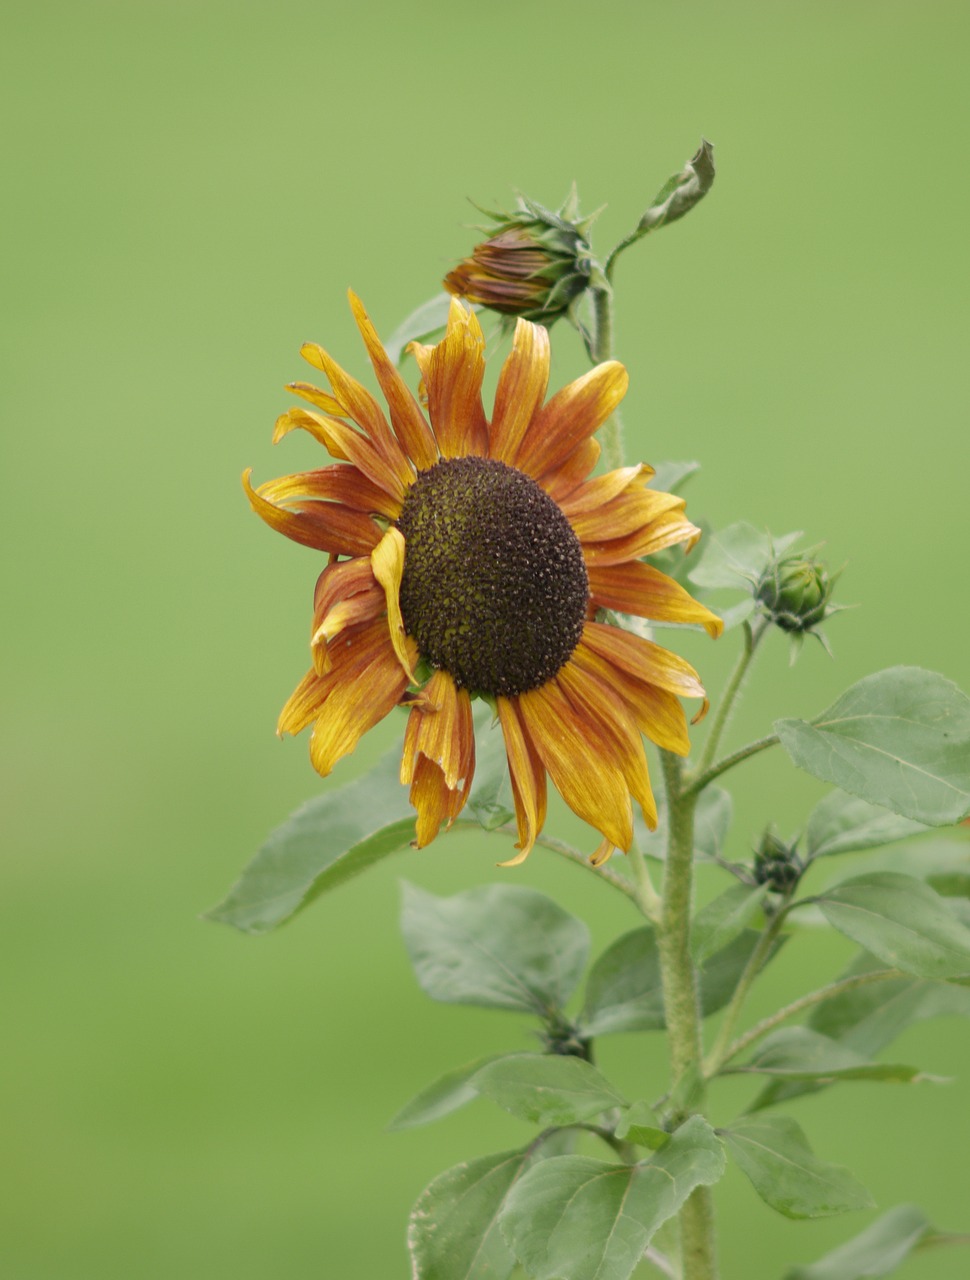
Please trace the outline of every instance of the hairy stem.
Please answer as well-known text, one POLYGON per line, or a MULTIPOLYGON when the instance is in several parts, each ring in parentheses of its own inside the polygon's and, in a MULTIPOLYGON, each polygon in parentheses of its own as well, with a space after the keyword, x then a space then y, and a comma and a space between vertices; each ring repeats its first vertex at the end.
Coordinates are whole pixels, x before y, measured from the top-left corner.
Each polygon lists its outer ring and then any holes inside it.
POLYGON ((696 795, 718 777, 736 765, 770 747, 778 744, 780 740, 777 734, 772 734, 753 742, 724 757, 702 773, 696 774, 686 782, 685 794, 696 795))
POLYGON ((716 1074, 727 1059, 727 1050, 748 994, 762 967, 781 928, 786 913, 783 908, 771 918, 762 932, 741 976, 727 1009, 716 1040, 704 1064, 704 1075, 707 1079, 716 1074))
MULTIPOLYGON (((595 364, 611 359, 613 354, 613 303, 612 292, 607 288, 599 288, 593 294, 595 325, 591 357, 595 364)), ((624 458, 622 420, 615 409, 613 414, 600 430, 599 437, 603 452, 603 458, 607 471, 622 467, 624 458)))
MULTIPOLYGON (((689 950, 693 870, 694 820, 696 797, 683 792, 682 759, 664 750, 661 755, 666 786, 668 837, 661 916, 657 933, 673 1097, 678 1099, 671 1120, 675 1126, 687 1118, 686 1086, 702 1058, 701 1017, 695 970, 689 950)), ((708 1188, 698 1187, 687 1200, 680 1213, 681 1241, 684 1280, 716 1280, 717 1271, 712 1197, 708 1188)), ((690 1109, 704 1109, 704 1083, 701 1079, 690 1092, 690 1109)))
POLYGON ((722 692, 714 717, 695 771, 698 777, 704 776, 710 768, 726 726, 758 645, 769 625, 769 618, 763 617, 757 620, 753 627, 746 621, 743 627, 744 644, 736 664, 722 692))

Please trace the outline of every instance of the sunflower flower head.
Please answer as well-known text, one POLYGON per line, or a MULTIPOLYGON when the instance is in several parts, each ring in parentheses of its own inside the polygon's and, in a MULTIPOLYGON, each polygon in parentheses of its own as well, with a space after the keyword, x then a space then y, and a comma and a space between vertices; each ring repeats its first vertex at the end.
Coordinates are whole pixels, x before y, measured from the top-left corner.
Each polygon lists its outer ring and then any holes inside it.
POLYGON ((570 310, 588 288, 595 270, 588 234, 593 218, 579 221, 574 192, 560 211, 553 212, 521 196, 513 213, 486 212, 492 225, 482 229, 490 234, 446 276, 443 285, 448 292, 506 316, 538 320, 548 326, 570 310))
POLYGON ((548 329, 520 318, 489 416, 483 406, 484 340, 475 314, 453 300, 445 337, 436 346, 410 345, 421 374, 423 408, 387 355, 360 301, 351 293, 351 305, 388 409, 315 343, 303 346, 304 358, 327 376, 329 388, 298 381, 289 386, 310 408, 292 408, 277 420, 275 440, 302 429, 324 446, 334 462, 252 487, 248 472, 242 478, 253 510, 275 530, 325 556, 314 594, 310 639, 312 665, 282 710, 278 731, 295 734, 311 726, 310 761, 323 776, 397 705, 408 707, 400 773, 417 814, 416 845, 425 846, 463 810, 475 771, 472 698, 487 699, 503 734, 519 837, 514 864, 526 858, 544 824, 549 778, 572 809, 602 834, 595 861, 631 846, 633 801, 652 827, 657 821, 642 737, 684 755, 689 746, 682 698, 705 698, 694 668, 653 642, 598 620, 606 609, 721 631, 721 620, 643 558, 699 536, 679 497, 650 489, 651 468, 638 464, 591 478, 600 450, 594 436, 627 390, 624 366, 609 360, 547 398, 550 355, 548 329))

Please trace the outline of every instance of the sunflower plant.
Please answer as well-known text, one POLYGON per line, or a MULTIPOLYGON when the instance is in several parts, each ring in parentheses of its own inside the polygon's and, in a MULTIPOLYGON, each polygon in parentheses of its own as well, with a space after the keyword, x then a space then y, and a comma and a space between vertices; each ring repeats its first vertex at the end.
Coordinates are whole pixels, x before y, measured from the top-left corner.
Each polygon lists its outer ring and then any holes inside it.
MULTIPOLYGON (((320 556, 309 627, 310 666, 279 715, 280 734, 309 733, 310 760, 326 778, 374 725, 403 707, 403 742, 367 776, 323 790, 271 835, 211 918, 260 935, 384 857, 471 829, 503 849, 495 882, 445 899, 406 885, 401 929, 419 984, 433 1000, 526 1012, 537 1022, 539 1052, 510 1052, 449 1069, 400 1110, 394 1128, 431 1123, 480 1095, 536 1127, 525 1146, 474 1158, 441 1174, 418 1196, 407 1235, 415 1280, 499 1280, 522 1273, 540 1280, 620 1280, 635 1274, 711 1280, 718 1275, 713 1188, 733 1160, 768 1206, 794 1220, 875 1207, 852 1173, 817 1156, 784 1102, 849 1080, 926 1080, 916 1068, 877 1057, 905 1026, 938 1013, 970 1015, 970 865, 965 840, 915 841, 903 870, 880 857, 885 846, 963 822, 970 812, 970 699, 941 675, 903 666, 863 678, 813 719, 778 718, 763 737, 725 754, 720 740, 757 651, 770 635, 798 644, 833 615, 836 576, 792 534, 774 537, 742 522, 712 533, 688 518, 680 489, 693 466, 624 460, 619 413, 629 376, 612 352, 614 271, 622 251, 693 209, 714 182, 711 147, 706 142, 600 264, 573 196, 557 213, 524 199, 515 214, 495 215, 489 236, 385 345, 356 295, 349 300, 382 401, 314 342, 300 352, 328 384, 289 383, 301 403, 278 418, 274 440, 305 430, 332 459, 319 468, 244 487, 253 510, 271 527, 320 556), (780 746, 794 766, 832 786, 792 841, 766 827, 751 859, 728 860, 729 772, 780 746), (512 870, 538 848, 575 862, 641 916, 589 965, 587 927, 545 895, 515 884, 512 870), (745 1012, 752 987, 806 919, 828 924, 859 948, 843 974, 752 1024, 745 1012), (599 1036, 664 1031, 669 1075, 661 1098, 630 1097, 595 1066, 599 1036), (695 628, 738 649, 726 687, 710 699, 698 671, 654 636, 695 628), (550 329, 559 318, 575 326, 592 361, 590 372, 550 394, 550 329), (709 1094, 720 1077, 745 1073, 757 1087, 742 1113, 714 1128, 709 1094), (479 311, 512 334, 490 407, 482 401, 487 348, 479 311), (546 821, 549 783, 592 832, 581 848, 550 834, 546 821), (692 884, 697 861, 721 868, 723 891, 697 911, 692 884), (874 859, 864 874, 824 875, 832 857, 868 849, 874 859), (569 1005, 585 981, 580 1012, 569 1005)), ((888 1274, 914 1251, 955 1239, 909 1205, 887 1210, 827 1257, 787 1272, 788 1280, 844 1280, 888 1274)))

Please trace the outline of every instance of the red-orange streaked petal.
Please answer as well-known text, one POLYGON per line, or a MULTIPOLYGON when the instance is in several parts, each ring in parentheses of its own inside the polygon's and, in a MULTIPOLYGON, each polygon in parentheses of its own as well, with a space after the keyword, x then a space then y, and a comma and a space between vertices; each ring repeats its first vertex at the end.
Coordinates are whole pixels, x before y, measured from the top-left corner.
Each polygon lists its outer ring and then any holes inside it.
POLYGON ((513 794, 519 840, 516 846, 520 851, 516 856, 497 865, 505 867, 519 865, 530 853, 545 821, 547 797, 545 768, 519 714, 517 699, 500 696, 496 700, 504 740, 513 794))
POLYGON ((351 510, 337 503, 308 501, 295 503, 292 508, 276 506, 250 484, 251 468, 243 473, 242 482, 252 509, 272 528, 296 542, 316 550, 349 556, 368 555, 380 539, 381 530, 364 512, 351 510))
POLYGON ((696 600, 674 580, 654 567, 638 560, 621 564, 587 566, 591 598, 597 606, 663 622, 701 625, 713 639, 723 632, 723 620, 696 600))
POLYGON ((438 451, 434 436, 420 408, 397 369, 389 358, 360 300, 353 292, 349 291, 351 307, 357 324, 365 343, 374 370, 388 404, 392 427, 405 452, 419 470, 428 469, 438 461, 438 451))
POLYGON ((286 384, 286 389, 322 410, 328 415, 340 417, 345 416, 345 411, 342 405, 330 395, 313 384, 298 381, 286 384))
POLYGON ((341 407, 340 416, 349 417, 360 426, 401 485, 405 487, 413 480, 413 471, 404 452, 390 428, 379 404, 365 387, 341 368, 318 343, 305 343, 301 349, 303 357, 326 374, 330 382, 334 398, 341 407))
POLYGON ((369 514, 379 514, 393 520, 400 514, 401 504, 359 471, 356 467, 339 463, 324 468, 284 476, 259 486, 258 493, 273 503, 303 498, 338 502, 349 508, 369 514))
MULTIPOLYGON (((596 508, 567 513, 572 529, 581 541, 593 543, 615 540, 653 528, 661 523, 669 523, 669 512, 683 512, 685 501, 681 497, 644 488, 642 481, 634 480, 619 494, 596 508)), ((596 484, 595 480, 583 487, 588 488, 596 484)))
POLYGON ((371 566, 375 579, 385 592, 388 625, 391 641, 409 683, 414 683, 413 656, 415 649, 413 641, 409 646, 400 606, 400 587, 404 569, 405 555, 405 540, 399 529, 392 525, 386 531, 380 542, 371 554, 371 566))
POLYGON ((578 446, 559 464, 538 478, 537 482, 552 498, 558 502, 570 495, 586 478, 593 470, 600 456, 601 446, 594 437, 589 437, 578 446))
POLYGON ((628 387, 628 376, 623 365, 614 360, 599 365, 558 392, 533 418, 516 458, 515 465, 533 476, 542 475, 562 461, 585 439, 593 435, 609 417, 622 399, 628 387))
POLYGON ((519 447, 534 416, 544 400, 548 385, 551 356, 548 329, 520 318, 516 326, 512 350, 505 362, 499 376, 489 434, 490 439, 489 456, 509 464, 514 463, 519 447))
POLYGON ((343 632, 360 627, 381 617, 385 609, 384 593, 375 583, 370 590, 360 592, 334 603, 321 618, 311 636, 311 653, 316 671, 321 676, 333 668, 333 662, 330 646, 343 632))
POLYGON ((649 640, 617 627, 588 621, 584 625, 581 643, 613 665, 638 680, 665 689, 682 697, 705 697, 705 691, 697 673, 684 659, 649 640))
POLYGON ((402 783, 411 785, 410 798, 418 813, 416 844, 421 848, 435 838, 443 822, 451 824, 461 811, 467 799, 474 774, 475 752, 470 696, 466 690, 457 688, 449 673, 439 670, 433 674, 424 691, 426 700, 412 708, 406 729, 401 768, 402 783))
POLYGON ((384 640, 375 656, 369 662, 355 661, 353 674, 340 672, 335 658, 335 668, 326 679, 332 679, 333 684, 314 726, 310 744, 310 755, 313 766, 323 776, 328 776, 338 761, 354 751, 361 737, 388 714, 400 699, 407 685, 407 678, 390 642, 386 626, 383 622, 370 625, 382 627, 384 640))
POLYGON ((633 675, 596 652, 581 639, 569 660, 576 668, 596 679, 614 691, 628 706, 639 730, 659 746, 682 755, 689 754, 690 744, 685 713, 675 694, 633 675))
POLYGON ((555 678, 540 687, 518 695, 518 704, 525 728, 549 776, 567 804, 579 817, 597 829, 616 846, 628 850, 632 839, 632 812, 629 789, 622 772, 601 746, 598 734, 591 734, 588 721, 576 712, 555 678))
POLYGON ((602 541, 583 541, 584 557, 588 568, 619 564, 653 554, 670 546, 686 542, 688 551, 701 536, 701 531, 676 509, 654 520, 651 524, 620 537, 602 541))
MULTIPOLYGON (((631 708, 609 684, 588 671, 583 671, 570 659, 556 676, 557 681, 581 719, 589 728, 589 738, 599 741, 601 750, 614 760, 622 772, 631 795, 640 805, 647 825, 653 830, 657 824, 657 810, 649 779, 649 773, 641 736, 631 708)), ((629 843, 620 847, 629 849, 629 843)))
POLYGON ((414 475, 408 466, 408 478, 406 482, 395 472, 372 440, 345 422, 301 409, 291 409, 278 418, 274 434, 274 444, 295 428, 307 429, 326 447, 333 457, 351 462, 366 476, 399 503, 403 502, 404 494, 414 475))
POLYGON ((475 313, 452 298, 445 338, 429 350, 413 343, 410 348, 417 358, 427 396, 429 415, 441 455, 447 458, 473 455, 486 456, 488 448, 487 424, 482 404, 481 391, 485 368, 483 334, 475 313))
POLYGON ((570 519, 598 510, 635 484, 641 488, 654 473, 647 464, 639 464, 614 470, 580 485, 560 501, 559 506, 570 519))

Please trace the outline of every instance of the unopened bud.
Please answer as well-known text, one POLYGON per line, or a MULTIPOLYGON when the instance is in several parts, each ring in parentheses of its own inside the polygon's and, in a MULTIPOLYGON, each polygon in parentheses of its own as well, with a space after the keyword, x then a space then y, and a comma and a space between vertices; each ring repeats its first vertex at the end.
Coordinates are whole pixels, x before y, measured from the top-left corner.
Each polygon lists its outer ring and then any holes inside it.
POLYGON ((767 884, 772 891, 782 894, 787 894, 794 888, 804 871, 804 867, 796 852, 795 844, 787 845, 770 828, 765 831, 755 854, 754 873, 757 884, 767 884))
POLYGON ((826 617, 835 581, 824 565, 813 557, 790 556, 772 564, 759 581, 756 595, 776 625, 787 632, 802 632, 810 630, 826 617))

